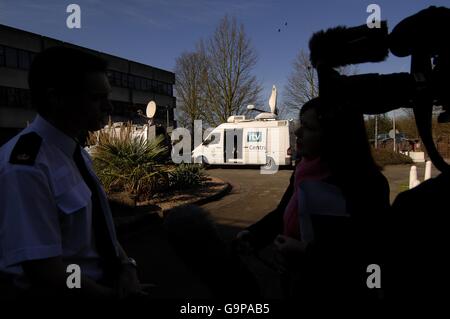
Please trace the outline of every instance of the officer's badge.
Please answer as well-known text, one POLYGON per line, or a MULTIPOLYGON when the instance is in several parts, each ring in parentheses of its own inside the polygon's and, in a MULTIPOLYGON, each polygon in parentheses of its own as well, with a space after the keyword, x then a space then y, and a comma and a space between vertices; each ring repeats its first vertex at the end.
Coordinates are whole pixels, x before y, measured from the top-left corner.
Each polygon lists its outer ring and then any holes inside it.
POLYGON ((26 161, 30 159, 30 156, 28 154, 22 153, 24 154, 18 154, 16 157, 17 160, 20 161, 26 161))
POLYGON ((42 138, 35 132, 31 132, 20 136, 18 140, 11 153, 10 160, 9 162, 13 164, 32 165, 34 164, 36 158, 40 148, 42 142, 42 138))

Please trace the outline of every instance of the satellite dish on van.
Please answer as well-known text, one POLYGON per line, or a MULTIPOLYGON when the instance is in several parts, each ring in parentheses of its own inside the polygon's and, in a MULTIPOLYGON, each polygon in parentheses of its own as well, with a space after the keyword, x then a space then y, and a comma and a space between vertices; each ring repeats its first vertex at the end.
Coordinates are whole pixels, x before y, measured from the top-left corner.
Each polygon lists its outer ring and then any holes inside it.
POLYGON ((277 102, 277 91, 275 85, 273 85, 272 90, 271 97, 270 95, 269 101, 270 113, 277 114, 276 106, 277 102))
POLYGON ((156 103, 152 100, 147 104, 146 111, 146 116, 149 118, 153 118, 156 112, 156 103))

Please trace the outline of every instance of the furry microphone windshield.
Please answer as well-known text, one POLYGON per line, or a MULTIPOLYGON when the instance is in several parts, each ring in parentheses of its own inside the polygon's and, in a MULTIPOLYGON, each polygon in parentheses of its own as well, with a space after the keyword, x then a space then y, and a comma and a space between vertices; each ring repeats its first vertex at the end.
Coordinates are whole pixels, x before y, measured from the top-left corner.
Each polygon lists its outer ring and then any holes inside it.
POLYGON ((342 26, 315 33, 311 38, 309 43, 310 55, 310 59, 312 66, 316 68, 319 64, 334 68, 351 64, 356 64, 368 62, 380 62, 386 59, 389 53, 388 42, 388 29, 386 21, 381 21, 381 28, 369 28, 366 24, 359 26, 349 28, 342 26))

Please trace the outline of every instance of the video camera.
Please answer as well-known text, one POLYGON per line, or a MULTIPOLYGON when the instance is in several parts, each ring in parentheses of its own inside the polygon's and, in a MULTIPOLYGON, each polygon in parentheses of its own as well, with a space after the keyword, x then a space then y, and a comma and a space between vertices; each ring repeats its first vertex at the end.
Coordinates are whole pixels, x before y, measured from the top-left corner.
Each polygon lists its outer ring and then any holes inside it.
POLYGON ((438 118, 438 123, 450 122, 450 42, 445 35, 450 28, 450 8, 431 6, 403 20, 389 34, 386 21, 382 21, 379 28, 370 28, 366 25, 354 27, 337 27, 315 33, 311 38, 309 43, 311 64, 317 69, 319 82, 319 93, 321 104, 332 108, 336 106, 355 109, 365 114, 380 114, 399 108, 413 108, 417 127, 428 154, 434 165, 442 172, 450 172, 450 167, 438 152, 432 137, 432 113, 434 105, 441 106, 443 111, 438 118), (349 76, 341 75, 335 68, 353 64, 372 62, 381 62, 387 58, 389 51, 399 57, 411 56, 411 73, 375 74, 364 74, 349 76))

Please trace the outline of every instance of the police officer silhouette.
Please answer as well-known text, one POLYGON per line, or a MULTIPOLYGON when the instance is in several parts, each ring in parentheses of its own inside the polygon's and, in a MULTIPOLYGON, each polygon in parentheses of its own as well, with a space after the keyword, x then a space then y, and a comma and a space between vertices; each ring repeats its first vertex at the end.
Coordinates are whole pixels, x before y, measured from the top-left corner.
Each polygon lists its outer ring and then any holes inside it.
POLYGON ((0 291, 0 295, 5 296, 5 290, 10 296, 44 296, 108 298, 120 298, 142 293, 141 286, 137 277, 134 260, 127 257, 117 240, 107 198, 92 168, 92 163, 88 154, 82 147, 84 141, 79 140, 79 136, 86 136, 86 132, 100 129, 105 123, 105 118, 112 109, 108 97, 110 89, 106 73, 107 65, 101 58, 86 52, 66 47, 53 47, 43 51, 36 56, 30 68, 28 79, 33 104, 37 110, 37 116, 30 125, 0 148, 0 291), (81 272, 81 289, 71 289, 67 287, 67 267, 71 264, 79 265, 81 272))

